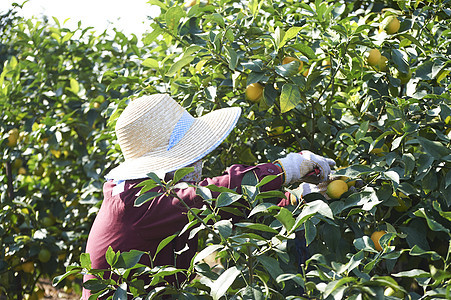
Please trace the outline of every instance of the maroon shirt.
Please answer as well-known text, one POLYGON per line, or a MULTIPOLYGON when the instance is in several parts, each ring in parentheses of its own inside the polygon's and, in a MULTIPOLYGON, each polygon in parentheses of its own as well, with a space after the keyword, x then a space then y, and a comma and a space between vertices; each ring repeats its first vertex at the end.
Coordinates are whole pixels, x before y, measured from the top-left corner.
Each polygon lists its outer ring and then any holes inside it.
MULTIPOLYGON (((135 249, 154 253, 161 240, 181 230, 187 222, 186 209, 178 199, 164 195, 155 198, 139 207, 133 206, 140 189, 135 186, 144 179, 126 181, 124 189, 121 193, 113 196, 113 189, 115 185, 114 181, 109 181, 104 184, 104 200, 93 224, 88 238, 86 252, 90 254, 92 268, 99 269, 110 268, 105 258, 105 253, 110 245, 114 251, 126 252, 135 249)), ((252 170, 259 179, 269 175, 277 175, 282 172, 275 164, 268 163, 255 166, 233 165, 227 169, 223 175, 217 177, 204 179, 198 185, 202 186, 213 185, 225 187, 232 189, 236 188, 239 193, 241 182, 245 173, 252 170)), ((197 250, 197 238, 188 240, 186 236, 177 237, 173 243, 168 245, 158 254, 154 265, 175 265, 180 268, 188 268, 191 260, 197 250), (174 251, 183 249, 188 242, 189 250, 184 252, 174 261, 174 251)), ((188 188, 177 191, 177 195, 181 198, 191 207, 201 208, 203 204, 202 198, 196 195, 195 188, 188 188)), ((282 185, 282 179, 281 176, 262 187, 261 191, 278 190, 282 185)), ((83 299, 88 299, 90 292, 83 289, 83 299)), ((145 254, 140 262, 149 265, 148 258, 145 254)), ((88 275, 84 277, 84 281, 94 277, 88 275)), ((158 187, 151 191, 158 191, 158 187)))

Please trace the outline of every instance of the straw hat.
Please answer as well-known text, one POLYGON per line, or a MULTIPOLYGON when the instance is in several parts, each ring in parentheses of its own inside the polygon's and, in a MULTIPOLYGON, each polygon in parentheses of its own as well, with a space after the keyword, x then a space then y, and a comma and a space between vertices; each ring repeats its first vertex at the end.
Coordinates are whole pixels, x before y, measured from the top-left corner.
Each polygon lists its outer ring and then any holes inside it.
POLYGON ((216 148, 229 134, 236 124, 242 110, 237 107, 232 107, 216 110, 198 118, 192 117, 186 110, 167 94, 156 94, 140 97, 130 102, 118 119, 115 128, 117 139, 124 157, 125 161, 108 173, 106 179, 124 180, 144 178, 152 171, 161 177, 166 173, 189 165, 199 160, 216 148))

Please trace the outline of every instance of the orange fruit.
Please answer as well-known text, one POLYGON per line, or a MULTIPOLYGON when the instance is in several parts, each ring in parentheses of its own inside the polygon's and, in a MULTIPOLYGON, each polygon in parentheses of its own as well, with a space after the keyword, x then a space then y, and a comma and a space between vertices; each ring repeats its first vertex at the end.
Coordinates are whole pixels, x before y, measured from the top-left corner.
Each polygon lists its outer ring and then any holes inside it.
POLYGON ((34 263, 32 261, 28 261, 24 263, 23 262, 22 267, 21 265, 23 271, 27 273, 33 273, 34 271, 34 263))
POLYGON ((300 72, 303 68, 303 62, 296 58, 294 57, 288 56, 283 59, 282 64, 287 64, 292 62, 293 61, 298 61, 300 64, 298 68, 298 72, 300 72))
POLYGON ((377 231, 373 232, 371 236, 371 240, 372 240, 375 246, 376 250, 381 251, 382 251, 382 248, 379 241, 382 236, 387 233, 386 231, 382 230, 381 231, 377 231))
POLYGON ((24 167, 20 167, 18 170, 18 174, 23 175, 25 175, 27 172, 25 168, 24 167))
POLYGON ((7 138, 8 139, 7 146, 12 147, 16 146, 17 145, 17 141, 19 137, 19 130, 17 128, 13 128, 7 133, 9 134, 7 138))
POLYGON ((268 136, 276 136, 281 135, 284 131, 284 126, 275 126, 277 127, 269 128, 268 131, 268 136))
POLYGON ((397 17, 393 16, 392 16, 388 18, 390 19, 388 23, 385 27, 385 32, 386 30, 387 34, 393 34, 397 32, 400 28, 400 22, 397 17))
POLYGON ((332 199, 339 199, 344 193, 348 191, 348 184, 343 180, 339 179, 333 181, 328 184, 326 192, 328 196, 332 199))
POLYGON ((253 83, 249 85, 246 88, 245 92, 246 98, 252 102, 257 103, 261 100, 263 93, 263 87, 261 84, 257 83, 253 83))
POLYGON ((367 60, 368 64, 372 66, 377 66, 381 58, 381 54, 379 50, 377 49, 371 49, 368 53, 367 60))
POLYGON ((48 249, 42 248, 44 249, 41 249, 38 255, 38 259, 43 263, 45 263, 49 261, 51 257, 51 253, 48 249))
POLYGON ((381 56, 381 57, 377 65, 377 67, 380 71, 384 72, 387 71, 387 64, 388 58, 382 55, 381 56))
POLYGON ((331 68, 331 63, 329 59, 326 59, 322 61, 322 66, 326 69, 331 68))

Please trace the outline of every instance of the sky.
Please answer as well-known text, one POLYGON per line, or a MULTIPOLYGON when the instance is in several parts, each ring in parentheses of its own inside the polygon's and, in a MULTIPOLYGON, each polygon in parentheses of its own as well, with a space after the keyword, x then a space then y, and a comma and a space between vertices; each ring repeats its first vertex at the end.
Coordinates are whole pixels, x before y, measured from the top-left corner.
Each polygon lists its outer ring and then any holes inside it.
MULTIPOLYGON (((29 0, 19 12, 19 14, 27 18, 34 16, 39 17, 46 14, 49 18, 56 17, 61 25, 67 19, 63 26, 72 29, 77 28, 78 21, 81 21, 82 27, 93 26, 97 31, 102 32, 107 29, 116 28, 125 34, 135 33, 139 38, 148 28, 149 21, 147 20, 147 16, 154 16, 158 15, 159 11, 158 7, 149 5, 146 0, 29 0)), ((10 8, 14 2, 22 4, 25 0, 0 0, 0 12, 5 12, 10 8)))

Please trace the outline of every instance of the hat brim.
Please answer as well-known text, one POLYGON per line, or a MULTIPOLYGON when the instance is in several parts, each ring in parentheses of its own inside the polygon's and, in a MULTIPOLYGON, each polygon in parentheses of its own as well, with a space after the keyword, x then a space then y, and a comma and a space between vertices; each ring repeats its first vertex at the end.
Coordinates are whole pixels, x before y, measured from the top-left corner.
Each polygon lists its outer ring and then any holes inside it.
POLYGON ((106 176, 107 179, 122 180, 126 180, 146 178, 148 173, 152 172, 161 177, 166 173, 189 165, 201 159, 211 152, 225 140, 235 126, 241 113, 240 107, 230 107, 213 111, 201 117, 195 119, 192 125, 180 141, 168 151, 166 146, 157 148, 152 150, 152 152, 135 159, 128 159, 110 171, 106 176))

